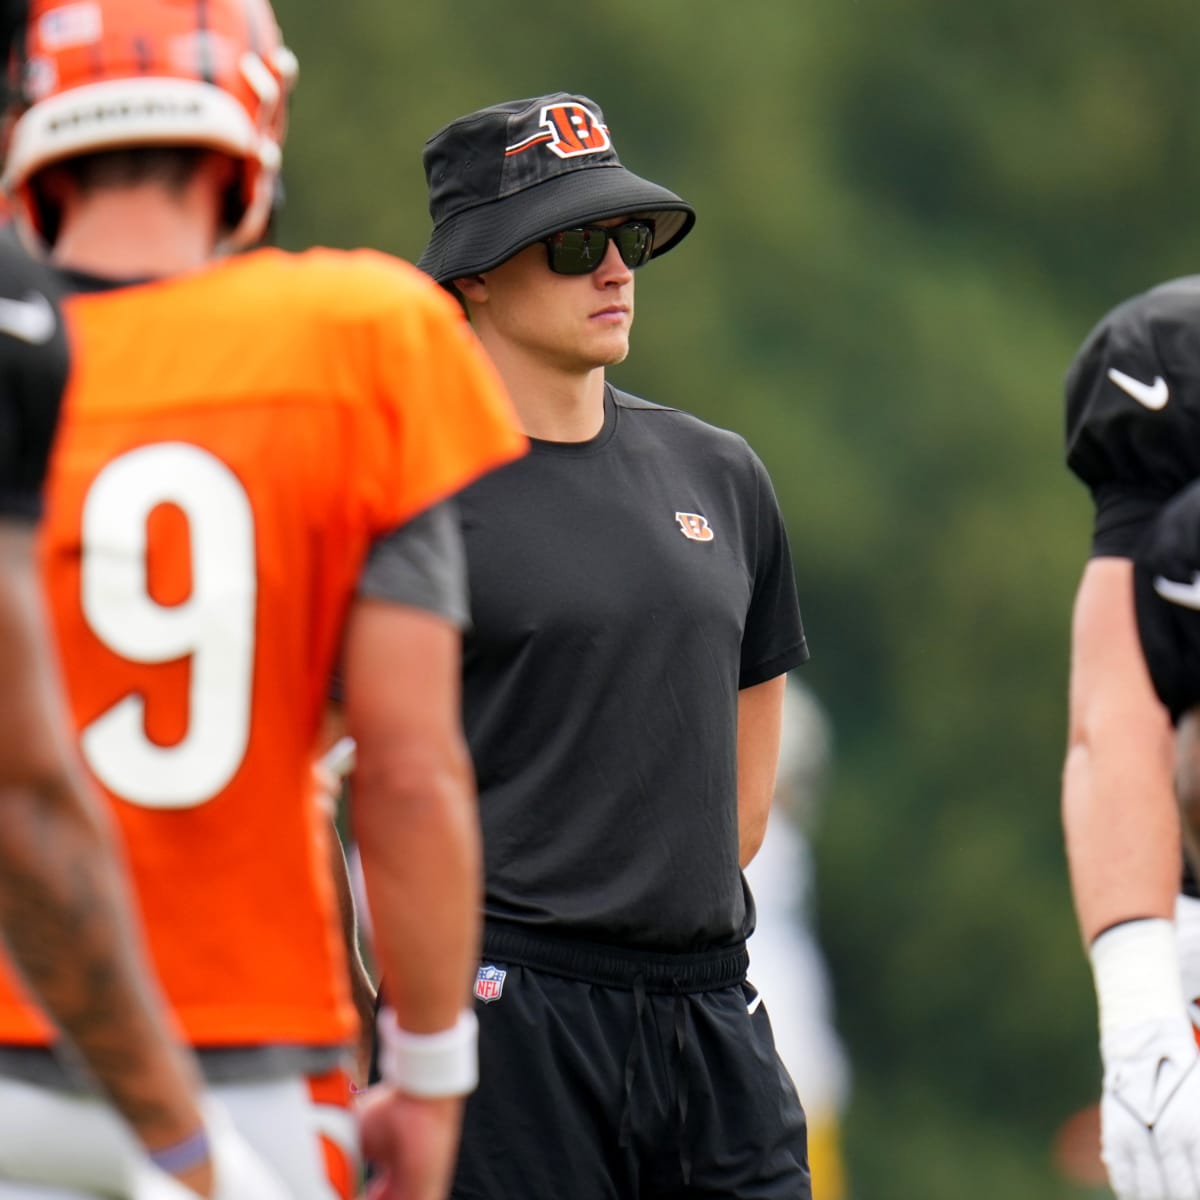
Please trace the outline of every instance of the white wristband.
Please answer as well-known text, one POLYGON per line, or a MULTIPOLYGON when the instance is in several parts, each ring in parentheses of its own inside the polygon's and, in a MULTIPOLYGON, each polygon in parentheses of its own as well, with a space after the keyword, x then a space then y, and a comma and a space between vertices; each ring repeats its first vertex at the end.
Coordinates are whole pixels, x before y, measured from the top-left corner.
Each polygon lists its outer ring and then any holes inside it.
POLYGON ((1106 930, 1091 944, 1090 955, 1098 1003, 1101 1039, 1120 1030, 1145 1022, 1186 1016, 1174 925, 1171 921, 1160 918, 1146 918, 1127 922, 1106 930))
POLYGON ((379 1064, 381 1079, 410 1095, 432 1098, 464 1095, 474 1090, 478 1081, 478 1022, 473 1010, 463 1009, 454 1027, 431 1034, 415 1034, 400 1028, 393 1009, 386 1007, 380 1009, 377 1020, 380 1047, 379 1064))

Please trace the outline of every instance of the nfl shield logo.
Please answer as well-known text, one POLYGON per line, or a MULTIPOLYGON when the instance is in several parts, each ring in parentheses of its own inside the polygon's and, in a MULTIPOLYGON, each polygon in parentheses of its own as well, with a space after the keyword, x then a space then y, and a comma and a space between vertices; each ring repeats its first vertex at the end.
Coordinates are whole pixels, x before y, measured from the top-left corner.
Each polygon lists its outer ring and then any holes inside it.
POLYGON ((490 964, 484 964, 479 969, 474 987, 474 995, 486 1004, 500 999, 507 971, 490 964))

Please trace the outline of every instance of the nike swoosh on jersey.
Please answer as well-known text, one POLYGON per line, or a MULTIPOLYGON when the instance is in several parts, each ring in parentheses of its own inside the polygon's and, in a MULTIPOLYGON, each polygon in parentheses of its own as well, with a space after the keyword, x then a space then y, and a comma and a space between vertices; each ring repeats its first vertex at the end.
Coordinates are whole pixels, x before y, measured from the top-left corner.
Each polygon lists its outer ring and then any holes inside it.
POLYGON ((31 290, 23 301, 0 297, 0 331, 18 339, 34 345, 45 345, 54 335, 57 325, 57 316, 47 297, 31 290))
POLYGON ((1156 593, 1169 602, 1196 610, 1200 610, 1200 571, 1194 573, 1191 582, 1187 583, 1170 580, 1161 575, 1155 577, 1153 584, 1156 593))
POLYGON ((1169 397, 1169 390, 1167 382, 1161 375, 1156 375, 1152 384, 1147 384, 1126 374, 1115 368, 1109 368, 1108 378, 1140 404, 1153 411, 1161 410, 1167 404, 1169 397))

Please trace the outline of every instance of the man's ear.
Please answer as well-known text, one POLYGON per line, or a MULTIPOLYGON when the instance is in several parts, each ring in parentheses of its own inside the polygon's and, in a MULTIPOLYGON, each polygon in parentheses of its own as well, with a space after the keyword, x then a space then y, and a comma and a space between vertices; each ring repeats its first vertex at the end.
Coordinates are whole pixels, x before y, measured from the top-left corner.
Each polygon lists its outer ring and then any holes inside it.
POLYGON ((464 300, 474 303, 480 303, 486 301, 488 292, 487 285, 483 275, 477 274, 457 278, 452 281, 453 287, 464 300))

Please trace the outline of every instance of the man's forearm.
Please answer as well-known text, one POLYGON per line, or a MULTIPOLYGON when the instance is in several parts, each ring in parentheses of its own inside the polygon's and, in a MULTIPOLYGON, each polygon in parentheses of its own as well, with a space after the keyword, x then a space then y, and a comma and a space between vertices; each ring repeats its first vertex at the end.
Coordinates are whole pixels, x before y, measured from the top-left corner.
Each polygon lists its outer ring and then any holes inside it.
POLYGON ((1062 816, 1073 893, 1081 931, 1087 944, 1116 923, 1142 917, 1172 918, 1182 865, 1179 822, 1173 786, 1173 734, 1168 716, 1152 689, 1138 639, 1134 614, 1131 564, 1125 559, 1100 558, 1089 561, 1076 599, 1072 623, 1072 652, 1067 755, 1063 773, 1062 816))
POLYGON ((1150 753, 1151 735, 1147 733, 1140 772, 1131 775, 1122 762, 1109 761, 1120 756, 1116 731, 1105 743, 1074 746, 1068 754, 1063 779, 1063 818, 1070 875, 1081 932, 1086 943, 1117 922, 1139 917, 1172 917, 1182 863, 1178 820, 1171 790, 1169 768, 1150 753))
POLYGON ((740 867, 747 867, 760 848, 765 835, 776 784, 776 771, 779 758, 782 712, 787 676, 781 675, 740 691, 738 701, 737 783, 738 849, 740 867))

